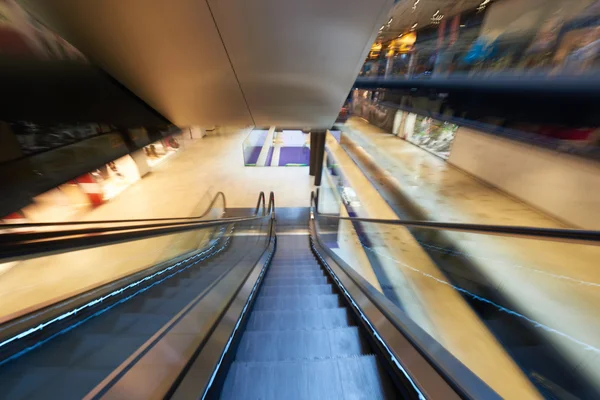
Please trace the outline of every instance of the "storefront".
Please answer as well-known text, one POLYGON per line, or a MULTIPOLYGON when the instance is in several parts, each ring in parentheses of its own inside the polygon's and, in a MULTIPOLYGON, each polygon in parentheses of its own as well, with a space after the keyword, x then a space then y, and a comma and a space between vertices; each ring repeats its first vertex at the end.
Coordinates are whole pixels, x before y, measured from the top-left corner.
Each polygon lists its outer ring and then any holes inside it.
POLYGON ((406 13, 396 16, 400 24, 395 28, 403 32, 394 38, 374 44, 361 75, 416 78, 425 78, 458 75, 476 76, 497 74, 576 75, 591 73, 600 69, 600 0, 506 0, 486 1, 478 4, 463 2, 469 9, 452 0, 445 0, 436 4, 441 19, 424 19, 414 23, 418 17, 406 13), (417 26, 415 32, 410 28, 417 26))
POLYGON ((448 122, 441 121, 428 117, 412 113, 408 113, 404 125, 404 139, 444 159, 448 159, 455 136, 459 126, 448 122))
POLYGON ((170 136, 168 137, 144 147, 144 151, 147 157, 148 164, 151 168, 159 164, 175 154, 180 148, 180 144, 174 136, 170 136))
POLYGON ((91 173, 94 182, 89 184, 89 190, 85 191, 92 197, 96 192, 96 196, 101 196, 102 203, 116 196, 134 183, 140 180, 140 174, 134 160, 128 154, 111 162, 91 173))

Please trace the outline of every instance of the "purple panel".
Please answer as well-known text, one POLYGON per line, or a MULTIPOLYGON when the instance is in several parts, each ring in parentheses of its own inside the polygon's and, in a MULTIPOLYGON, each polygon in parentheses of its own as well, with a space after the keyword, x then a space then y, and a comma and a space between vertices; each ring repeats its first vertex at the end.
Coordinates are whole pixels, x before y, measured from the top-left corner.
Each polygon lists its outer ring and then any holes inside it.
POLYGON ((289 164, 293 164, 308 165, 309 161, 309 147, 282 147, 280 153, 279 166, 285 166, 289 164))
POLYGON ((251 151, 248 157, 246 158, 245 163, 247 165, 255 165, 262 149, 262 146, 254 146, 251 151))

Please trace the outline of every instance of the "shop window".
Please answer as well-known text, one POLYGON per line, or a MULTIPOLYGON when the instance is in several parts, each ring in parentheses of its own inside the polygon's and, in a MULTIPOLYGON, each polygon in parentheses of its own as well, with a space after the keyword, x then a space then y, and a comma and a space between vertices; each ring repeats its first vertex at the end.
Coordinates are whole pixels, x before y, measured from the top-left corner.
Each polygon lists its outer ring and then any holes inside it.
POLYGON ((437 155, 442 158, 446 159, 449 157, 452 144, 459 126, 448 122, 439 121, 429 117, 412 114, 414 123, 411 123, 411 132, 405 137, 408 141, 437 155))

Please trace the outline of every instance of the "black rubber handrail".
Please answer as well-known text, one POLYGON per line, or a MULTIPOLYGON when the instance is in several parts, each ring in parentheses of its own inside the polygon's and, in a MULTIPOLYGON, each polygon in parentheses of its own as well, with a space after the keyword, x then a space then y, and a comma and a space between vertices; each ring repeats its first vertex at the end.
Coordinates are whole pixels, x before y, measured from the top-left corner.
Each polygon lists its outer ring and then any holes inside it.
POLYGON ((404 220, 377 219, 354 217, 343 217, 331 214, 323 214, 318 211, 318 189, 316 193, 311 191, 311 206, 314 216, 331 219, 380 224, 385 224, 436 230, 443 231, 448 231, 500 236, 515 237, 562 242, 566 242, 593 245, 600 245, 600 231, 586 230, 545 228, 501 225, 488 225, 457 223, 424 221, 404 220))
POLYGON ((80 221, 64 222, 45 222, 25 223, 0 225, 0 228, 10 229, 23 228, 45 227, 54 226, 85 225, 123 224, 128 223, 126 224, 148 222, 188 220, 196 220, 204 217, 213 209, 215 204, 220 197, 223 201, 223 210, 227 208, 226 198, 223 192, 219 191, 213 198, 205 211, 200 216, 188 217, 161 218, 143 219, 115 220, 80 221))
POLYGON ((261 204, 262 206, 263 212, 263 216, 273 213, 275 209, 275 202, 274 193, 271 191, 269 195, 269 200, 267 208, 265 205, 265 195, 263 191, 261 191, 259 195, 259 196, 255 210, 254 215, 257 217, 260 210, 261 204))
POLYGON ((10 233, 0 235, 0 245, 4 245, 10 243, 15 244, 52 239, 72 237, 87 235, 108 234, 129 231, 142 231, 148 229, 192 225, 195 227, 200 227, 202 223, 218 223, 225 224, 243 221, 245 217, 233 217, 231 218, 225 218, 214 220, 201 220, 185 222, 165 223, 138 225, 131 225, 112 227, 105 227, 61 230, 37 232, 10 233))
MULTIPOLYGON (((4 262, 25 257, 29 258, 115 244, 138 240, 175 233, 190 231, 205 228, 263 219, 269 216, 273 219, 275 208, 274 195, 271 191, 269 199, 268 208, 263 208, 263 215, 255 215, 247 217, 229 218, 216 220, 198 221, 158 224, 139 225, 111 228, 97 228, 43 232, 44 236, 40 237, 39 233, 24 233, 10 234, 13 240, 0 243, 0 259, 4 262)), ((259 205, 261 196, 264 202, 264 195, 262 191, 259 196, 259 205)))
MULTIPOLYGON (((11 244, 16 245, 26 242, 40 240, 54 239, 70 237, 80 235, 104 234, 155 228, 164 228, 174 226, 196 225, 200 222, 220 222, 227 223, 240 222, 243 217, 225 218, 214 220, 198 220, 209 213, 219 194, 225 198, 221 191, 215 197, 206 211, 199 217, 180 218, 184 220, 193 220, 188 222, 168 222, 152 224, 138 225, 129 225, 113 227, 104 226, 79 229, 58 230, 38 232, 16 232, 0 234, 0 245, 6 245, 11 244)), ((274 211, 274 194, 271 192, 269 200, 269 209, 265 208, 265 197, 264 192, 260 192, 258 201, 253 218, 258 216, 262 198, 263 216, 274 211)), ((158 221, 171 221, 171 219, 154 219, 158 221)), ((131 220, 136 223, 143 220, 131 220)), ((68 223, 60 223, 63 225, 71 225, 68 223)))

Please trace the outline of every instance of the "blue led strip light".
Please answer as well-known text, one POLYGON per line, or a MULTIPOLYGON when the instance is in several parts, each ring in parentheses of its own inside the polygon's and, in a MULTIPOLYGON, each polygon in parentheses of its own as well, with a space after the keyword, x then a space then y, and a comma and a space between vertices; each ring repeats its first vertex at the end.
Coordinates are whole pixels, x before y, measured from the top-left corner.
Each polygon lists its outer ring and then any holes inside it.
POLYGON ((230 336, 218 362, 214 370, 203 394, 201 398, 203 400, 206 398, 209 391, 222 364, 223 360, 227 353, 242 321, 253 298, 262 280, 262 276, 266 273, 266 268, 269 264, 273 256, 274 251, 271 251, 265 263, 265 267, 261 271, 256 281, 245 305, 230 336))
POLYGON ((426 400, 425 396, 418 387, 406 370, 397 359, 384 341, 377 332, 369 320, 365 316, 360 308, 329 266, 317 250, 311 238, 311 247, 319 259, 330 273, 330 275, 336 282, 338 286, 344 293, 346 297, 358 313, 363 321, 368 325, 372 333, 386 351, 392 361, 403 374, 410 383, 415 391, 418 393, 419 399, 426 400))
MULTIPOLYGON (((49 325, 63 320, 68 317, 75 315, 85 309, 98 304, 109 298, 120 294, 129 289, 137 286, 144 282, 148 281, 177 267, 184 263, 202 256, 215 248, 215 243, 211 247, 197 254, 164 269, 105 295, 89 302, 84 305, 60 315, 33 328, 31 328, 0 343, 0 348, 43 329, 49 325)), ((105 308, 100 310, 88 317, 69 326, 45 339, 30 346, 0 362, 0 366, 27 353, 32 350, 44 344, 54 338, 71 330, 89 320, 136 296, 195 265, 202 261, 219 253, 226 248, 230 240, 229 236, 223 245, 215 251, 168 275, 146 287, 142 288, 137 291, 105 308)))

